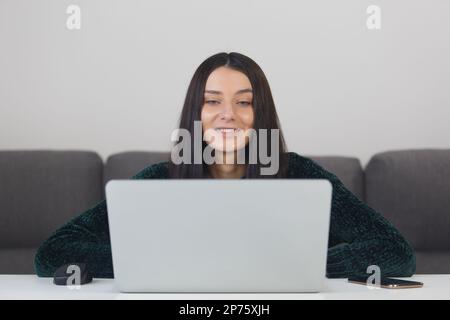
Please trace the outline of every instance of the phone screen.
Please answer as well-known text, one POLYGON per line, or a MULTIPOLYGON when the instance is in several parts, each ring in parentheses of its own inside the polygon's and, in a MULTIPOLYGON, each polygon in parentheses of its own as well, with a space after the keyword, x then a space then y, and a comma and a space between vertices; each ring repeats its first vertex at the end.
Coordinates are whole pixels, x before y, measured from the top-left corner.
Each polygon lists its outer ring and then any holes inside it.
MULTIPOLYGON (((414 281, 397 279, 390 278, 386 277, 382 277, 381 280, 380 286, 382 287, 391 288, 413 288, 422 287, 424 283, 414 281)), ((375 285, 371 283, 367 284, 367 279, 371 276, 369 275, 367 276, 352 276, 348 278, 349 282, 361 284, 365 285, 375 285)))

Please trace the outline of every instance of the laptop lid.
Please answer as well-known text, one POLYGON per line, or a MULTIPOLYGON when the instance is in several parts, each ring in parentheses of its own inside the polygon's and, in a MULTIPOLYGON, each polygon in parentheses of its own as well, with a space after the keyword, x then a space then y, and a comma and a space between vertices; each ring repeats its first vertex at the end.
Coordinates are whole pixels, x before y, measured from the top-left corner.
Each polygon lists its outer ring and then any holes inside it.
POLYGON ((120 291, 126 292, 319 292, 323 287, 325 277, 332 190, 329 180, 316 179, 252 179, 244 180, 188 179, 184 180, 152 179, 148 180, 112 180, 106 184, 106 194, 115 282, 120 291))

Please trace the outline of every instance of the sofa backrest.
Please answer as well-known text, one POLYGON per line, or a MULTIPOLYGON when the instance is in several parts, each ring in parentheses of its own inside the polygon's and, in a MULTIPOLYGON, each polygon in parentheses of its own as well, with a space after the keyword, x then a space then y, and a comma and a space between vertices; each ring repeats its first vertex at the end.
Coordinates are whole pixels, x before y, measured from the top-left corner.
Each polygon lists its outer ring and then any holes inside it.
MULTIPOLYGON (((119 153, 109 156, 105 164, 104 177, 104 184, 113 179, 128 179, 147 166, 153 164, 164 161, 168 161, 170 156, 169 152, 151 152, 134 151, 119 153)), ((325 169, 334 173, 344 184, 352 192, 362 200, 364 197, 364 191, 363 172, 361 164, 357 158, 334 156, 312 156, 311 159, 319 164, 325 169)))
POLYGON ((335 156, 310 156, 309 158, 316 162, 326 170, 336 175, 346 187, 348 189, 356 196, 360 199, 364 201, 365 197, 364 192, 364 172, 359 159, 351 157, 335 156))
POLYGON ((94 152, 74 151, 0 151, 0 248, 35 248, 64 223, 101 200, 103 160, 94 152))
POLYGON ((133 151, 128 151, 114 154, 109 156, 106 160, 104 168, 103 183, 104 187, 108 181, 114 179, 129 179, 147 166, 161 162, 168 161, 170 154, 167 152, 134 151, 133 151))
POLYGON ((413 150, 395 151, 380 153, 373 156, 366 167, 365 175, 366 202, 395 225, 416 250, 423 251, 450 251, 450 150, 428 149, 426 150, 413 150))

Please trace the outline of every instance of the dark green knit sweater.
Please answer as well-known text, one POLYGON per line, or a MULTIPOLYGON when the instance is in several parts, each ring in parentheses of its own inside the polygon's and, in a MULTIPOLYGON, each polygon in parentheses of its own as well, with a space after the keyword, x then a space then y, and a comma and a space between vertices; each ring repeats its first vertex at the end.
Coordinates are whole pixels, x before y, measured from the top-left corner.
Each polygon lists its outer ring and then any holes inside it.
MULTIPOLYGON (((327 171, 310 159, 294 153, 289 153, 288 178, 317 179, 323 178, 328 180, 333 184, 333 189, 327 265, 327 277, 347 277, 352 274, 365 274, 368 265, 379 265, 384 276, 412 276, 415 271, 415 255, 411 247, 398 231, 384 217, 361 201, 348 190, 335 175, 327 171)), ((110 278, 114 276, 113 271, 106 201, 104 200, 80 215, 74 218, 59 229, 40 246, 35 258, 35 269, 38 276, 52 276, 56 268, 64 264, 72 262, 85 262, 95 277, 104 278, 110 278)), ((131 179, 143 179, 168 178, 168 163, 164 162, 146 167, 131 179)))

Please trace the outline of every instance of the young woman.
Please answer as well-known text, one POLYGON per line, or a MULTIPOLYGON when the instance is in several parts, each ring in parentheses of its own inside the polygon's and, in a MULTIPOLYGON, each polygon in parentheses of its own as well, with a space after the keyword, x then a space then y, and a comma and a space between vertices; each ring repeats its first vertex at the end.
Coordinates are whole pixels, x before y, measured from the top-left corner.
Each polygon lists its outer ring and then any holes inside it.
MULTIPOLYGON (((237 133, 245 133, 252 129, 256 131, 259 139, 259 129, 280 129, 278 118, 268 82, 261 68, 250 58, 238 53, 219 53, 208 58, 197 69, 190 83, 182 111, 179 127, 193 133, 195 121, 201 121, 203 133, 212 130, 219 133, 214 140, 201 143, 203 151, 209 144, 217 158, 221 160, 211 164, 199 163, 185 163, 176 164, 171 160, 146 167, 131 178, 136 179, 154 179, 169 178, 178 179, 201 178, 230 179, 247 178, 276 178, 327 179, 332 183, 333 189, 327 265, 327 277, 347 277, 353 274, 365 274, 369 265, 379 265, 383 276, 411 276, 415 271, 415 255, 411 247, 398 231, 383 217, 351 193, 334 174, 327 171, 310 159, 291 152, 287 152, 283 136, 280 130, 276 140, 279 152, 279 163, 277 172, 269 176, 261 174, 262 161, 241 163, 237 161, 237 153, 243 150, 248 161, 250 139, 247 137, 240 145, 236 139, 237 133)), ((35 268, 38 276, 52 276, 55 270, 61 265, 72 262, 85 262, 95 277, 110 278, 114 276, 112 263, 106 201, 103 200, 63 226, 41 245, 35 258, 35 268)), ((269 151, 273 144, 269 134, 267 138, 269 151)), ((193 157, 193 143, 189 153, 193 157)))

